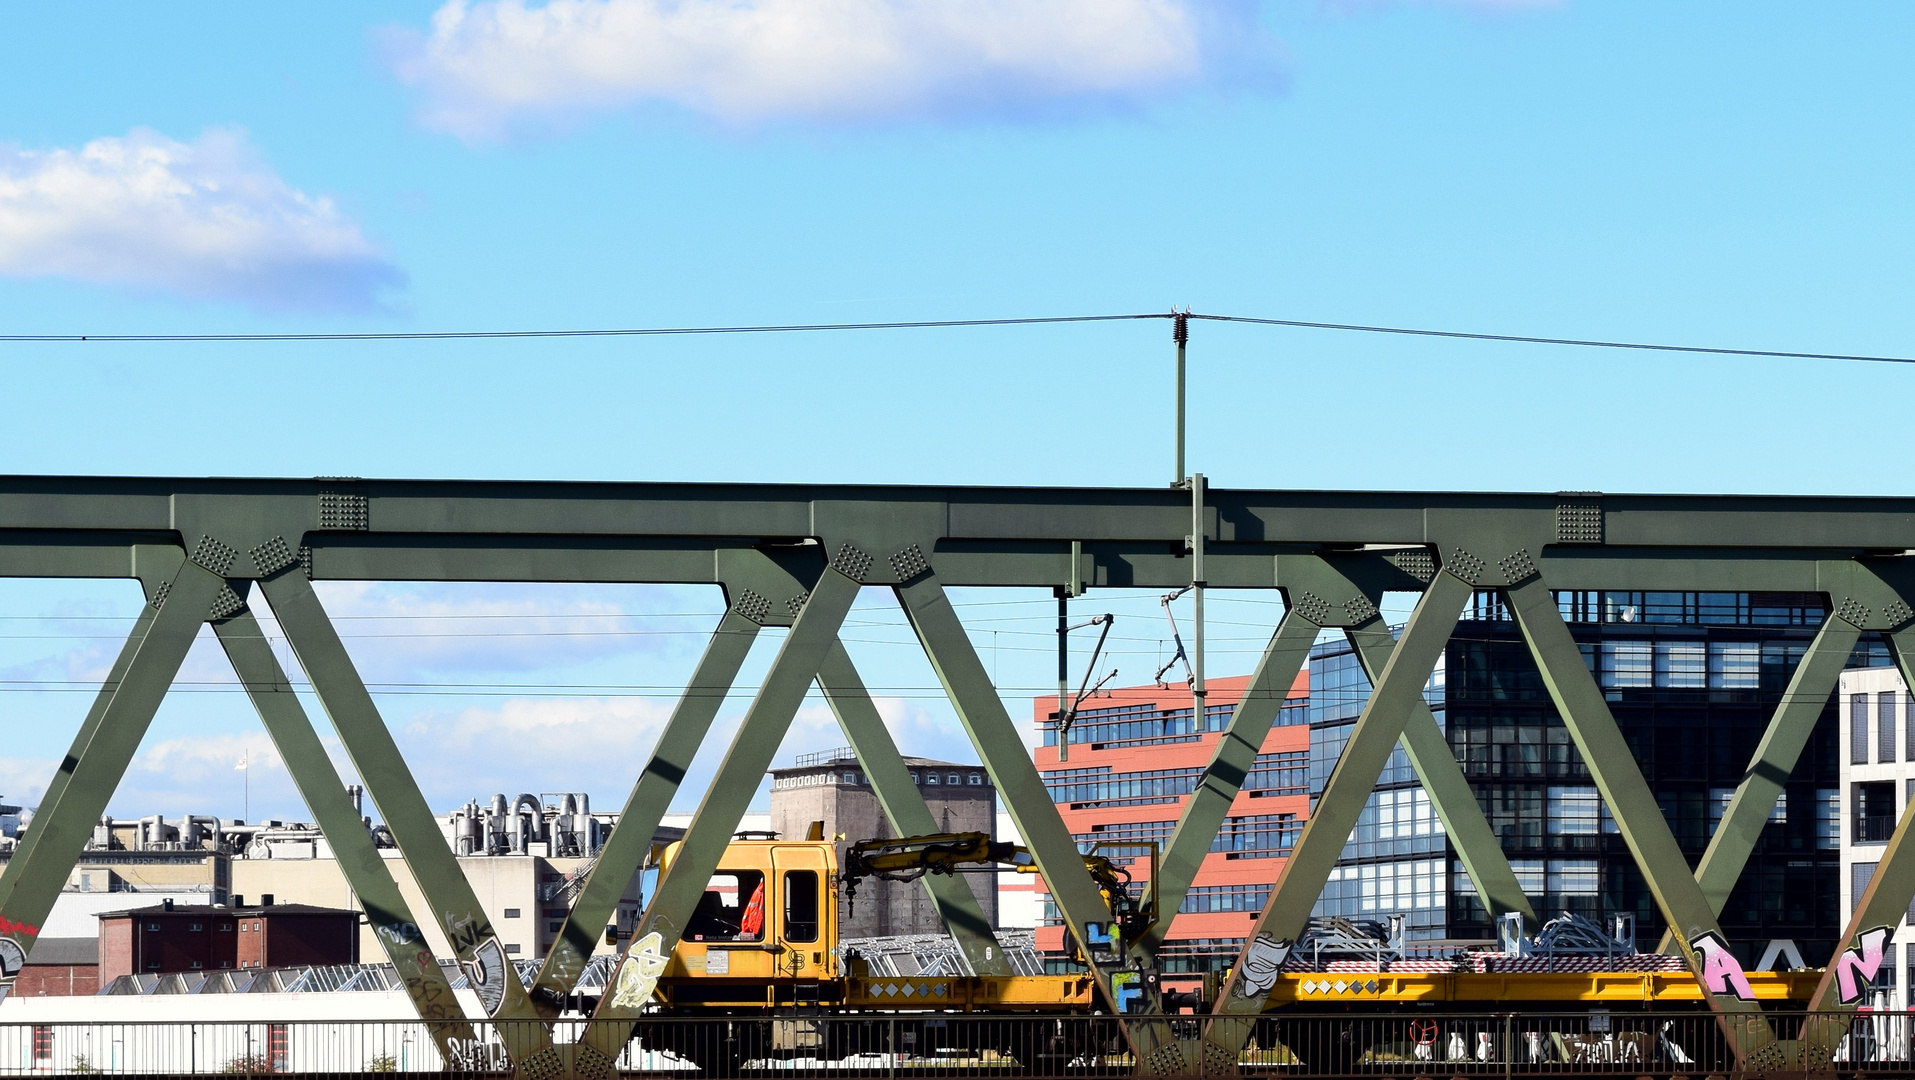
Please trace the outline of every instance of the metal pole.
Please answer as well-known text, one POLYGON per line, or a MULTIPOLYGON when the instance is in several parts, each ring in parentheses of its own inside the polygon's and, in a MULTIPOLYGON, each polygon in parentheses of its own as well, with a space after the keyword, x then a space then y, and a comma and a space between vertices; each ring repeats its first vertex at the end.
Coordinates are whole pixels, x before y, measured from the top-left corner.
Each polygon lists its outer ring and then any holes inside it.
POLYGON ((1173 486, 1182 485, 1186 476, 1186 348, 1189 334, 1187 312, 1173 312, 1173 339, 1176 349, 1176 368, 1175 469, 1173 486))
POLYGON ((1202 474, 1193 474, 1190 478, 1192 497, 1192 530, 1191 534, 1194 641, 1194 654, 1191 665, 1194 731, 1204 731, 1204 705, 1207 692, 1205 678, 1205 613, 1204 609, 1205 575, 1204 565, 1205 529, 1204 510, 1205 480, 1202 474))
POLYGON ((1056 593, 1058 607, 1057 614, 1058 662, 1057 669, 1058 691, 1056 719, 1058 761, 1063 762, 1068 760, 1067 698, 1068 694, 1068 605, 1069 591, 1060 587, 1056 593))

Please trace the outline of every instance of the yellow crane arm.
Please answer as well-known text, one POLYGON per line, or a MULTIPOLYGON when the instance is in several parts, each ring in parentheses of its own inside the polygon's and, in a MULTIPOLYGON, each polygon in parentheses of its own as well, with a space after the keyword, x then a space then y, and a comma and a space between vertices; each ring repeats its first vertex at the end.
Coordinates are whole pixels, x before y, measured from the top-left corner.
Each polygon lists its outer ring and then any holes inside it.
MULTIPOLYGON (((859 882, 866 878, 899 881, 915 881, 928 873, 951 874, 965 869, 1002 868, 1019 873, 1039 872, 1031 853, 1020 845, 993 840, 988 833, 968 832, 857 841, 845 853, 840 878, 847 906, 852 902, 859 882)), ((1084 854, 1084 864, 1097 883, 1127 939, 1143 932, 1155 918, 1150 905, 1140 905, 1131 894, 1129 872, 1102 855, 1084 854)))

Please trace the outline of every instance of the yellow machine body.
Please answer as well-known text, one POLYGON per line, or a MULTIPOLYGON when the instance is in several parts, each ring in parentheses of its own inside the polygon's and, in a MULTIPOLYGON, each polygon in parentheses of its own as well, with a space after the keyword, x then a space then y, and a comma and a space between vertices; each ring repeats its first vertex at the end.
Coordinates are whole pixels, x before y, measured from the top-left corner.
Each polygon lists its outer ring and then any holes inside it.
MULTIPOLYGON (((739 839, 731 843, 658 982, 657 994, 669 1011, 728 1013, 815 1005, 824 1012, 1061 1014, 1104 1010, 1093 980, 1084 974, 1017 976, 875 976, 840 950, 838 860, 832 842, 739 839)), ((1286 1011, 1440 1003, 1491 1009, 1511 1004, 1701 1006, 1704 998, 1693 976, 1682 972, 1476 973, 1376 972, 1283 972, 1269 989, 1266 1009, 1286 1011)), ((1748 978, 1758 1000, 1767 1003, 1806 1002, 1820 977, 1818 970, 1780 973, 1750 972, 1748 978)), ((679 851, 677 843, 661 849, 656 863, 667 869, 679 851)))

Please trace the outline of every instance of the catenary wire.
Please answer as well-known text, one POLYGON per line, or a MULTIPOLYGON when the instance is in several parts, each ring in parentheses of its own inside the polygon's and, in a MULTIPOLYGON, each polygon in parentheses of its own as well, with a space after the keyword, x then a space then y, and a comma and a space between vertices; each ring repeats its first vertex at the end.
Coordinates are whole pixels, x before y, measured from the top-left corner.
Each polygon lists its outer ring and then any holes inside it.
MULTIPOLYGON (((990 327, 1112 322, 1178 318, 1178 311, 1149 313, 843 323, 520 330, 249 333, 0 334, 0 343, 335 342, 596 338, 860 331, 873 330, 990 327)), ((1746 357, 1907 364, 1915 364, 1915 357, 1788 350, 1737 348, 1483 332, 1187 312, 1181 314, 1188 319, 1290 328, 1523 344, 1746 357)))

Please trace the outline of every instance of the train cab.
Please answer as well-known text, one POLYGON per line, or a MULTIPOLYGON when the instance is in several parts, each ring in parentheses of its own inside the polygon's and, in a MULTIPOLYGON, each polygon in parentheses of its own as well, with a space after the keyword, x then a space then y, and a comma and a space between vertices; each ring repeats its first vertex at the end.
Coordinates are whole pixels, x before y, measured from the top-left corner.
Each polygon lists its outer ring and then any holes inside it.
MULTIPOLYGON (((775 985, 835 979, 838 911, 835 850, 830 842, 741 839, 732 841, 685 926, 659 984, 667 999, 679 1004, 777 1004, 775 985)), ((671 844, 660 856, 661 872, 668 870, 681 845, 671 844)))

